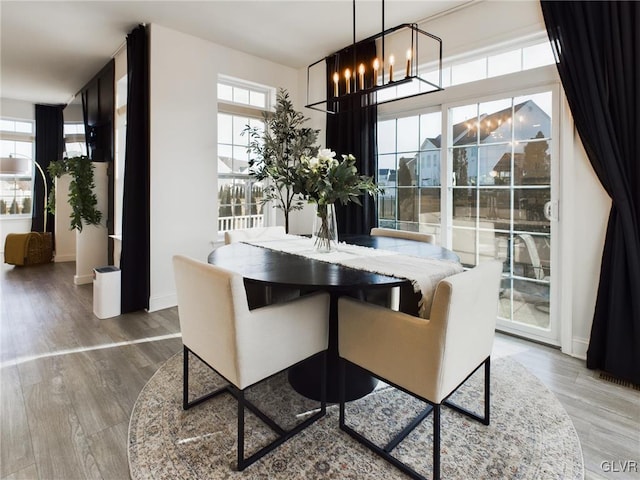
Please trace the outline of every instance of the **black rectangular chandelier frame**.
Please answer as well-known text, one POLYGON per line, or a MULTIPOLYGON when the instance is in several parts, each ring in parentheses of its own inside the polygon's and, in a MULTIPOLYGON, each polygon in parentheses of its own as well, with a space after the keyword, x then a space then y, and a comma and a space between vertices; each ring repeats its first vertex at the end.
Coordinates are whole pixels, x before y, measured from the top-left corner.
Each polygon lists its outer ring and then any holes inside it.
MULTIPOLYGON (((356 19, 355 0, 353 0, 353 42, 350 47, 351 55, 343 53, 348 47, 327 56, 307 66, 307 101, 305 107, 326 113, 333 114, 356 107, 366 107, 372 105, 379 105, 443 90, 442 83, 442 39, 419 28, 416 23, 406 23, 384 30, 384 0, 382 0, 382 22, 383 30, 377 34, 356 42, 356 19), (402 78, 394 79, 391 72, 388 76, 388 81, 385 81, 385 37, 403 31, 409 32, 411 39, 407 62, 407 67, 402 78), (380 40, 382 61, 380 67, 382 82, 378 84, 377 71, 374 66, 372 81, 363 84, 362 77, 358 83, 357 55, 358 47, 380 40), (335 89, 333 95, 329 95, 330 89, 326 87, 325 100, 310 102, 311 70, 322 62, 326 64, 333 60, 335 89), (418 76, 420 37, 437 41, 437 72, 438 84, 418 76), (378 101, 376 92, 389 88, 416 82, 430 86, 430 89, 378 101), (350 68, 353 73, 353 89, 347 88, 346 92, 341 93, 337 83, 342 83, 338 72, 344 68, 350 68), (342 61, 340 57, 352 57, 342 61), (413 60, 409 59, 409 51, 413 60)), ((325 73, 324 84, 329 85, 329 75, 325 73)), ((378 63, 377 56, 373 61, 378 63)), ((362 60, 359 67, 362 68, 362 60)))

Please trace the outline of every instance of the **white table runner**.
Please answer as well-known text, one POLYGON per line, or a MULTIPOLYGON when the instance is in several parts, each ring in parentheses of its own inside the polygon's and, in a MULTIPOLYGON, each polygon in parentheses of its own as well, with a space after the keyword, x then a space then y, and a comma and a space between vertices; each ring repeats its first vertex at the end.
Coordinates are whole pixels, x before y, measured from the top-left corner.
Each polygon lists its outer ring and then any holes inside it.
POLYGON ((438 282, 446 277, 464 271, 459 263, 451 261, 412 256, 396 252, 342 243, 338 243, 338 250, 330 253, 318 253, 313 250, 313 239, 292 235, 281 238, 257 241, 246 241, 245 243, 282 252, 303 256, 312 259, 376 273, 411 280, 415 292, 420 292, 422 296, 419 306, 419 315, 423 318, 429 318, 434 293, 438 282))

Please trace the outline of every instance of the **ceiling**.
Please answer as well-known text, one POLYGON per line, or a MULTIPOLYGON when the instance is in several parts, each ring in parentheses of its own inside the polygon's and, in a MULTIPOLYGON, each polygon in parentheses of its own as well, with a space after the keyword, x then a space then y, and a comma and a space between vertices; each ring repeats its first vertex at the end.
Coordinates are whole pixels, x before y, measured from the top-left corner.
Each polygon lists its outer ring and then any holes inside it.
MULTIPOLYGON (((0 0, 0 95, 4 98, 51 104, 66 103, 124 46, 127 33, 140 23, 158 24, 295 68, 303 67, 353 42, 353 4, 351 0, 292 0, 282 1, 262 0, 154 1, 12 1, 0 0)), ((408 0, 387 0, 385 6, 385 27, 420 21, 470 3, 476 0, 408 0)), ((360 39, 382 31, 381 0, 357 0, 356 5, 356 39, 360 39)))

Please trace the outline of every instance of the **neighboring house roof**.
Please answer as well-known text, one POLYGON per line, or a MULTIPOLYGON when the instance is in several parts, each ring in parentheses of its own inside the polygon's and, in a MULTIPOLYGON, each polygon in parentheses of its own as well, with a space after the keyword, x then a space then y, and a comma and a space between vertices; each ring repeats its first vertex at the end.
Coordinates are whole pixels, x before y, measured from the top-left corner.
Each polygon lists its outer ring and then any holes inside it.
POLYGON ((243 173, 248 173, 249 166, 248 161, 241 160, 230 157, 224 156, 218 156, 218 174, 243 173), (234 173, 234 166, 236 169, 234 173))
MULTIPOLYGON (((484 140, 503 125, 508 123, 511 117, 513 108, 509 107, 489 115, 483 114, 456 124, 452 127, 453 135, 453 145, 460 145, 473 144, 476 140, 476 133, 475 128, 480 122, 480 143, 484 143, 484 140)), ((422 151, 429 148, 440 148, 441 144, 441 136, 425 139, 421 147, 422 151)), ((513 109, 515 114, 527 106, 541 110, 533 100, 528 100, 516 105, 513 109)))
MULTIPOLYGON (((494 164, 493 170, 497 172, 511 172, 511 153, 508 152, 503 154, 503 155, 495 165, 494 164)), ((522 171, 524 161, 526 157, 524 153, 515 153, 514 158, 514 167, 515 171, 522 171)))

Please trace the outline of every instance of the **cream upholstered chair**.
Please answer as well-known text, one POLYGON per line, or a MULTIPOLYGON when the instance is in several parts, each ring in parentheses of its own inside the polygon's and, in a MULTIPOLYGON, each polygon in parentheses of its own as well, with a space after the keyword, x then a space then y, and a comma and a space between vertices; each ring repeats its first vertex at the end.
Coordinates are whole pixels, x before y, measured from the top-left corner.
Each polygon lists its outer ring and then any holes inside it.
MULTIPOLYGON (((254 285, 247 285, 247 290, 248 300, 251 308, 260 307, 274 303, 291 300, 300 296, 300 290, 292 287, 275 286, 265 285, 254 285)), ((247 241, 260 241, 281 239, 286 238, 287 234, 284 226, 271 226, 269 227, 260 227, 227 231, 224 234, 225 244, 247 241)))
POLYGON ((440 478, 440 407, 444 404, 488 425, 490 412, 490 360, 497 314, 499 288, 502 266, 501 261, 488 261, 472 269, 446 278, 438 283, 434 296, 430 318, 426 320, 346 298, 339 299, 339 352, 342 370, 347 361, 360 366, 385 382, 430 404, 426 410, 384 448, 377 446, 346 424, 343 395, 340 404, 340 428, 414 478, 425 478, 391 455, 391 450, 433 410, 433 478, 440 478), (484 417, 479 416, 447 401, 448 397, 484 364, 484 417))
POLYGON ((238 432, 237 469, 242 470, 324 415, 326 411, 325 394, 326 379, 322 377, 321 410, 287 432, 245 398, 245 389, 305 359, 318 354, 324 357, 328 344, 328 294, 312 295, 284 304, 249 310, 242 277, 224 269, 182 256, 175 256, 173 260, 184 355, 183 406, 184 410, 225 392, 231 393, 238 401, 238 432), (193 354, 229 382, 227 386, 196 399, 189 401, 189 353, 193 354), (277 434, 277 439, 245 459, 244 453, 244 412, 246 406, 277 434))
POLYGON ((269 227, 260 227, 245 229, 226 231, 224 235, 225 239, 225 244, 250 240, 256 241, 277 239, 286 237, 286 232, 284 226, 271 226, 269 227))
MULTIPOLYGON (((428 243, 435 243, 435 236, 431 234, 407 231, 385 228, 375 227, 370 230, 370 236, 380 236, 396 238, 401 238, 428 243)), ((379 292, 369 292, 367 295, 367 299, 370 303, 385 304, 390 308, 394 310, 399 310, 400 298, 400 287, 393 287, 384 302, 379 299, 379 292)))
POLYGON ((399 238, 403 238, 411 240, 419 241, 427 243, 435 243, 435 236, 431 234, 416 232, 398 230, 386 228, 375 227, 371 229, 370 234, 372 236, 381 236, 399 238))

